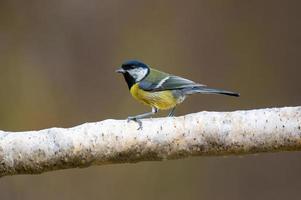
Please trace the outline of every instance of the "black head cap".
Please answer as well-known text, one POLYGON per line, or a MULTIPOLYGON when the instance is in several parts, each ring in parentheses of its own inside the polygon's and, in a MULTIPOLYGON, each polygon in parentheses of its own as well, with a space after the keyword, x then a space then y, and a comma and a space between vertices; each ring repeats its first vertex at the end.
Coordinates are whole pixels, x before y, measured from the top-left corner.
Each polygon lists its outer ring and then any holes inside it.
POLYGON ((143 68, 148 69, 149 67, 147 65, 140 61, 136 60, 130 60, 125 62, 124 62, 121 67, 121 68, 125 70, 129 70, 137 68, 143 68))
POLYGON ((127 83, 129 88, 131 88, 133 84, 134 84, 142 80, 147 76, 150 71, 150 69, 147 65, 140 61, 136 60, 131 60, 124 62, 122 65, 122 66, 115 72, 122 73, 127 83))

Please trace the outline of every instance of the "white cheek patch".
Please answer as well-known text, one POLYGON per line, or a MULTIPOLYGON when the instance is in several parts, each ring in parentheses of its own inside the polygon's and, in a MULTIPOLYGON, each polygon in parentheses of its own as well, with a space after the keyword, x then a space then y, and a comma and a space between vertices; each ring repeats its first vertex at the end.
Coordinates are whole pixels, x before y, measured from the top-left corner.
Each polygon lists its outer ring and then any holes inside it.
POLYGON ((148 73, 148 69, 142 68, 136 68, 134 69, 128 70, 128 73, 137 81, 141 81, 147 74, 148 73))

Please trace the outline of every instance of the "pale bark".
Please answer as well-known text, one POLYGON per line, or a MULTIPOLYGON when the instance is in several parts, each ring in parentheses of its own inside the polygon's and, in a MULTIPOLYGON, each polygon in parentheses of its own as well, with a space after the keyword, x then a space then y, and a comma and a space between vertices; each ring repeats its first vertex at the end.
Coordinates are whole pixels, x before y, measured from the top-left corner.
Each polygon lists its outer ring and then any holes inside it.
POLYGON ((95 164, 99 165, 113 163, 122 163, 171 159, 177 159, 191 156, 210 155, 241 154, 282 151, 294 151, 301 150, 301 107, 278 108, 229 112, 201 112, 180 117, 149 119, 143 120, 143 130, 137 130, 137 123, 124 120, 109 120, 93 123, 88 123, 71 128, 53 128, 39 131, 19 132, 10 132, 0 131, 0 176, 19 174, 35 174, 53 170, 90 166, 95 164))

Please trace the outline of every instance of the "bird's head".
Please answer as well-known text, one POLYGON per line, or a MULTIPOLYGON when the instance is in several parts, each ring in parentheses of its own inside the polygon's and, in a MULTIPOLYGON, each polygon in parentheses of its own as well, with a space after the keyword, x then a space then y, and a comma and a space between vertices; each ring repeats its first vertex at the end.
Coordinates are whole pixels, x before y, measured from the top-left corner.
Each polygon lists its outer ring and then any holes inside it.
POLYGON ((139 61, 135 60, 131 60, 124 63, 122 65, 119 69, 116 70, 117 73, 121 73, 125 76, 129 76, 131 77, 136 81, 134 82, 138 82, 145 78, 148 74, 150 70, 148 66, 145 64, 139 61))
POLYGON ((130 88, 134 83, 136 83, 142 80, 149 74, 150 70, 150 68, 145 64, 139 61, 135 60, 131 60, 122 64, 122 66, 118 69, 115 71, 118 73, 122 73, 130 88))

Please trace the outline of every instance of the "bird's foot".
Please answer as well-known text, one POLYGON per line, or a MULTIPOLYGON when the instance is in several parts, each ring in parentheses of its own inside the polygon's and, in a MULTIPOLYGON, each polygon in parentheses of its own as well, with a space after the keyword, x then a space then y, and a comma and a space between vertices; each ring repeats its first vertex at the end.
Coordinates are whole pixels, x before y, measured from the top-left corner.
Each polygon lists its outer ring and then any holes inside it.
POLYGON ((168 117, 174 117, 175 115, 175 113, 176 107, 175 107, 169 112, 168 117))
POLYGON ((138 123, 139 126, 137 130, 142 130, 143 126, 142 128, 142 121, 136 117, 134 117, 136 116, 132 117, 131 116, 127 118, 127 122, 134 121, 137 123, 138 123))
POLYGON ((168 117, 174 117, 176 115, 174 113, 170 113, 169 112, 168 117))

